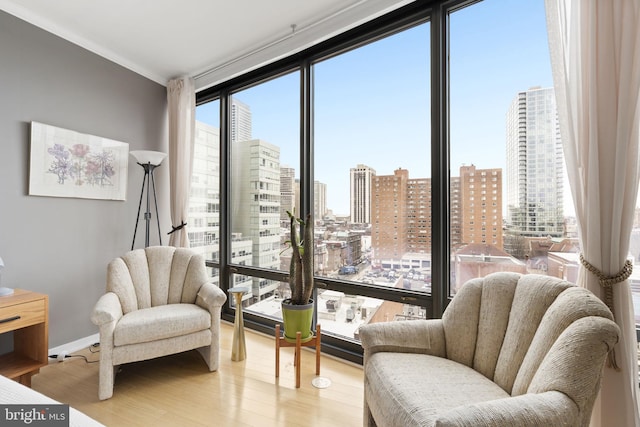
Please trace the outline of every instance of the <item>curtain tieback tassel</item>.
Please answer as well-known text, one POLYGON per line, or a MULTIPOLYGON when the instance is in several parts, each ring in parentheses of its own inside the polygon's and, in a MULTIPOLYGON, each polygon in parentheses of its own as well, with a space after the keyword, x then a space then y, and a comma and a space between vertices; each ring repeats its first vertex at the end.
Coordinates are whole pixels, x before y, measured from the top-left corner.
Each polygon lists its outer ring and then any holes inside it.
MULTIPOLYGON (((629 278, 633 270, 633 265, 630 260, 626 260, 624 265, 620 271, 614 276, 607 276, 601 271, 587 261, 581 252, 580 257, 580 262, 586 269, 597 277, 601 286, 604 290, 604 302, 610 310, 615 319, 614 303, 613 292, 614 292, 613 285, 623 282, 629 278)), ((615 358, 615 348, 612 348, 608 355, 608 359, 607 362, 608 366, 618 371, 620 371, 615 358)))
POLYGON ((183 220, 180 225, 176 226, 173 226, 172 224, 172 229, 171 231, 167 233, 169 235, 178 230, 180 230, 184 228, 187 224, 183 220))

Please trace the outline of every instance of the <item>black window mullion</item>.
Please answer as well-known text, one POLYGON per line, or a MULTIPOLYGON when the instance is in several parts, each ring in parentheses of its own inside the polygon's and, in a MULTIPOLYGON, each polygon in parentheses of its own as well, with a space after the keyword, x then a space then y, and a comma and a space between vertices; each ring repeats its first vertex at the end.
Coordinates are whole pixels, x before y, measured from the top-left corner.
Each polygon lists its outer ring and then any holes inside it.
MULTIPOLYGON (((308 214, 314 214, 314 178, 313 133, 313 68, 309 59, 302 61, 300 68, 300 157, 301 182, 300 185, 301 193, 300 195, 301 213, 304 217, 308 214)), ((314 289, 312 297, 317 308, 317 289, 314 289)), ((315 309, 313 323, 317 324, 317 309, 315 309)), ((314 222, 318 218, 313 218, 314 222)))
MULTIPOLYGON (((231 95, 228 90, 222 90, 220 98, 220 131, 219 144, 220 160, 219 177, 220 187, 219 192, 220 196, 220 216, 219 220, 220 226, 219 260, 219 284, 220 288, 226 291, 231 287, 232 279, 232 274, 230 267, 232 249, 231 228, 231 205, 230 201, 231 189, 231 146, 230 127, 231 95)), ((223 311, 228 320, 232 319, 233 311, 230 304, 230 298, 226 303, 223 311)))
POLYGON ((447 293, 450 269, 448 255, 449 224, 448 217, 449 175, 449 156, 447 140, 447 93, 445 83, 446 69, 446 39, 442 34, 445 28, 445 13, 442 7, 435 7, 432 12, 431 27, 431 138, 432 160, 432 286, 432 304, 434 317, 441 317, 445 305, 444 300, 447 293))
POLYGON ((313 136, 312 117, 313 112, 312 89, 312 68, 309 61, 304 61, 301 65, 300 78, 300 120, 300 166, 301 210, 300 214, 306 217, 306 215, 313 212, 313 147, 312 140, 313 136))

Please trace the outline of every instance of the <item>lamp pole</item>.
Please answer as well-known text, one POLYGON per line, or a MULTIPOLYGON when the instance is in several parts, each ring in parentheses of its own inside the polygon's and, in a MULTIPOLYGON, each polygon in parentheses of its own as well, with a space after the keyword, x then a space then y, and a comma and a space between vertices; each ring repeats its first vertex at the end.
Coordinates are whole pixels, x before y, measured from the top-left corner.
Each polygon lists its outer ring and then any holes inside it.
POLYGON ((157 200, 154 175, 153 172, 160 164, 166 154, 157 152, 141 151, 130 152, 139 161, 136 163, 144 168, 144 174, 140 196, 138 210, 131 249, 135 249, 134 248, 142 203, 146 183, 146 211, 144 215, 145 221, 145 248, 149 246, 150 227, 151 217, 151 189, 153 193, 158 230, 159 244, 162 245, 162 241, 160 229, 157 200), (153 156, 157 164, 153 164, 151 160, 144 161, 148 156, 153 156))

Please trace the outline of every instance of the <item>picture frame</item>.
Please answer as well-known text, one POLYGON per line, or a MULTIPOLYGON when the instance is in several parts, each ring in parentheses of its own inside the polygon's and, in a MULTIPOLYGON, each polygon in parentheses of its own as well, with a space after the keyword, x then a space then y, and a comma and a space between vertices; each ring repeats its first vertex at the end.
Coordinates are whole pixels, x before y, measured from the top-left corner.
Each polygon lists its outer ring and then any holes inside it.
POLYGON ((102 137, 91 135, 32 121, 31 125, 30 144, 29 195, 40 196, 113 200, 126 200, 128 165, 129 144, 102 137))

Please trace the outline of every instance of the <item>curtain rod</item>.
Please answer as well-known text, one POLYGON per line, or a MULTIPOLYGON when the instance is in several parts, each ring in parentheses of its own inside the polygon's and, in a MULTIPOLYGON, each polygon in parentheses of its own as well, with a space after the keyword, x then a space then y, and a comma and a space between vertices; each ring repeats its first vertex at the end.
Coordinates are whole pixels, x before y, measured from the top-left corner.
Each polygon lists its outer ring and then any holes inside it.
POLYGON ((265 50, 281 43, 291 38, 297 34, 302 33, 339 16, 352 9, 368 1, 369 0, 359 0, 351 4, 302 28, 298 28, 296 24, 290 25, 291 31, 290 33, 273 41, 258 47, 246 53, 225 62, 219 65, 198 74, 193 77, 194 79, 198 79, 223 69, 235 63, 243 60, 265 50))

